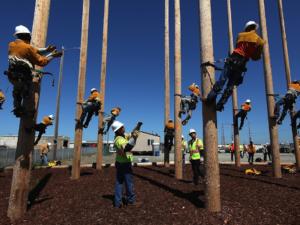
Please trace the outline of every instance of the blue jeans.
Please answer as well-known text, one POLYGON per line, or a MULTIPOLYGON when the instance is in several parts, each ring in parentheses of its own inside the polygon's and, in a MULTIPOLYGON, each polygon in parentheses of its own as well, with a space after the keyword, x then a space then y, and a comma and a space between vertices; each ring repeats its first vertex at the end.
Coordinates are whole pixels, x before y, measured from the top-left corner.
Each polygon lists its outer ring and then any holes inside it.
POLYGON ((48 165, 48 161, 47 154, 43 154, 42 156, 41 154, 41 165, 48 165))
POLYGON ((131 163, 121 163, 117 162, 115 163, 116 167, 116 176, 115 191, 114 206, 116 207, 120 207, 122 202, 122 197, 123 183, 125 182, 126 191, 126 195, 127 199, 126 200, 128 204, 132 204, 135 202, 136 196, 134 192, 133 191, 133 181, 132 168, 131 163))

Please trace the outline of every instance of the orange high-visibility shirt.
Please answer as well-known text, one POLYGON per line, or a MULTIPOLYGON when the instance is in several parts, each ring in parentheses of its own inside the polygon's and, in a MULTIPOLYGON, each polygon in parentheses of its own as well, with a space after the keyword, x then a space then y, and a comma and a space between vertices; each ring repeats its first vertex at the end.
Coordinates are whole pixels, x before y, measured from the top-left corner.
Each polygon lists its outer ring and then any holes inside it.
POLYGON ((198 87, 197 88, 195 84, 193 84, 189 86, 189 90, 192 92, 194 92, 192 93, 198 96, 200 96, 200 89, 198 87))
POLYGON ((111 111, 111 114, 115 116, 118 116, 120 113, 121 109, 119 107, 115 107, 117 108, 113 108, 111 111))
POLYGON ((168 129, 174 129, 174 122, 167 122, 166 127, 168 129))
POLYGON ((289 85, 289 89, 292 89, 298 92, 300 92, 300 85, 297 83, 290 83, 289 85))
POLYGON ((0 91, 0 100, 4 100, 5 98, 5 97, 4 93, 0 91))
POLYGON ((100 93, 97 91, 95 91, 89 96, 88 101, 99 101, 100 103, 100 93))
POLYGON ((239 33, 236 44, 236 48, 232 51, 248 59, 251 58, 252 60, 256 60, 260 59, 265 41, 257 34, 255 30, 253 30, 249 32, 243 32, 239 33))
POLYGON ((251 105, 246 103, 243 103, 241 107, 243 109, 241 110, 247 111, 247 112, 251 110, 251 105))
POLYGON ((9 43, 9 47, 8 54, 10 56, 15 56, 22 59, 28 60, 32 65, 32 66, 36 65, 41 66, 45 66, 49 63, 49 59, 46 57, 38 53, 38 49, 32 46, 28 43, 27 43, 22 40, 18 39, 14 41, 9 43))
POLYGON ((53 124, 51 119, 47 116, 46 116, 44 117, 43 118, 42 123, 46 125, 47 126, 52 125, 53 124))

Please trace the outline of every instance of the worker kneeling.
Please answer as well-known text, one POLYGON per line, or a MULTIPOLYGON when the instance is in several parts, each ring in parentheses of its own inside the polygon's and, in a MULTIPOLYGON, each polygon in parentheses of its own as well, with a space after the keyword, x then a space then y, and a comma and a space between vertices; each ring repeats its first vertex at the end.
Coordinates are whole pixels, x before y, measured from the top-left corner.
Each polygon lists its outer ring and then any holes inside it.
POLYGON ((240 127, 239 125, 239 130, 241 130, 244 124, 244 121, 247 116, 247 113, 251 111, 251 101, 252 100, 248 99, 241 105, 241 108, 237 114, 236 113, 235 119, 235 123, 238 124, 238 118, 241 118, 240 127))
POLYGON ((125 181, 126 193, 126 201, 128 205, 135 204, 136 196, 133 190, 133 184, 132 165, 133 155, 131 151, 135 145, 139 134, 139 131, 141 124, 140 122, 137 127, 132 131, 131 135, 127 136, 125 134, 125 129, 124 124, 118 121, 114 121, 112 125, 112 129, 115 134, 114 144, 114 148, 116 151, 116 163, 115 161, 116 173, 115 193, 114 202, 114 207, 118 208, 122 206, 122 194, 123 184, 125 181))
POLYGON ((82 106, 82 113, 79 121, 81 126, 82 126, 85 128, 87 128, 91 119, 94 114, 95 114, 97 117, 101 108, 100 94, 96 88, 92 88, 90 92, 91 93, 89 97, 85 102, 81 104, 82 106))
POLYGON ((192 166, 193 176, 193 181, 195 185, 198 185, 199 181, 199 177, 200 175, 203 179, 204 177, 204 173, 200 170, 201 158, 200 152, 203 152, 204 148, 203 147, 203 143, 201 139, 197 138, 197 135, 195 130, 190 128, 189 135, 191 138, 188 143, 188 146, 190 154, 190 161, 192 166))

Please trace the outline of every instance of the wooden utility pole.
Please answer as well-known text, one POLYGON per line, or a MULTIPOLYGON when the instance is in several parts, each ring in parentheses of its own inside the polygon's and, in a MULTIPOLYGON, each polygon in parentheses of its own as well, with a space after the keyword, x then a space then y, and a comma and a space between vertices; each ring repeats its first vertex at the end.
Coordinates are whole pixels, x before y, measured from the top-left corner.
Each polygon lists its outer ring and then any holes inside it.
MULTIPOLYGON (((164 85, 165 89, 165 97, 164 116, 164 128, 170 118, 170 57, 169 38, 169 0, 165 0, 165 32, 164 36, 165 40, 165 81, 164 85)), ((164 154, 164 165, 165 167, 169 167, 169 151, 165 149, 164 154)))
MULTIPOLYGON (((290 67, 288 50, 287 41, 287 37, 286 33, 284 17, 282 0, 278 0, 278 6, 280 19, 280 23, 282 39, 283 51, 284 55, 285 71, 286 75, 287 89, 289 88, 289 84, 291 83, 291 76, 290 67)), ((297 168, 300 169, 300 153, 298 141, 298 137, 297 132, 296 123, 293 122, 293 116, 295 112, 291 112, 290 117, 291 115, 291 120, 292 132, 294 144, 295 153, 296 163, 297 168)))
MULTIPOLYGON (((203 104, 202 115, 203 113, 203 121, 204 141, 205 155, 204 159, 205 165, 205 193, 206 207, 209 211, 214 212, 218 212, 221 210, 220 187, 220 183, 219 166, 218 157, 217 126, 216 128, 217 123, 215 106, 215 102, 213 103, 203 104)), ((209 61, 212 62, 214 61, 213 52, 212 30, 211 9, 211 0, 199 0, 200 24, 201 46, 201 59, 202 63, 209 61)), ((214 69, 208 66, 207 70, 210 74, 210 76, 207 74, 205 70, 202 70, 202 83, 203 93, 205 97, 208 95, 211 90, 211 84, 210 78, 214 81, 214 69)))
POLYGON ((65 51, 64 50, 64 46, 62 46, 62 52, 63 54, 60 60, 59 78, 58 85, 57 95, 56 104, 55 124, 54 134, 54 138, 53 155, 53 160, 56 160, 57 150, 58 132, 59 122, 60 104, 61 89, 62 81, 63 72, 64 56, 65 51))
MULTIPOLYGON (((13 222, 21 218, 26 211, 28 198, 30 178, 32 163, 32 155, 31 153, 34 148, 34 140, 35 136, 34 132, 26 132, 26 128, 35 126, 38 108, 40 89, 40 82, 38 79, 34 79, 34 84, 30 92, 30 96, 23 101, 27 112, 35 112, 33 117, 22 117, 20 121, 18 139, 16 151, 15 162, 13 173, 9 203, 7 214, 11 221, 13 222)), ((31 44, 36 47, 45 47, 46 41, 51 0, 36 0, 32 32, 32 39, 31 44)))
MULTIPOLYGON (((82 24, 81 43, 80 56, 79 73, 78 80, 77 103, 83 103, 84 99, 85 88, 86 74, 87 53, 88 39, 89 16, 90 0, 83 0, 82 24)), ((76 125, 75 129, 74 152, 72 170, 72 174, 71 179, 79 179, 80 175, 80 159, 81 155, 82 137, 82 127, 76 125)), ((76 118, 79 119, 82 113, 82 105, 78 104, 76 106, 76 118)))
MULTIPOLYGON (((232 97, 233 117, 233 124, 234 138, 235 162, 235 166, 240 167, 240 148, 239 150, 240 141, 239 134, 238 123, 236 123, 236 115, 238 112, 238 103, 237 88, 235 85, 233 90, 232 97)), ((228 28, 229 46, 230 54, 233 52, 234 48, 233 38, 232 25, 232 21, 231 4, 231 0, 227 0, 227 8, 228 24, 228 28)))
MULTIPOLYGON (((101 104, 102 102, 101 108, 101 112, 99 115, 98 122, 98 126, 101 130, 103 127, 103 118, 104 114, 105 98, 105 86, 106 80, 107 60, 107 46, 108 26, 109 6, 109 0, 105 0, 104 12, 103 27, 103 32, 102 49, 102 53, 101 74, 101 80, 100 84, 101 96, 101 104)), ((98 142, 97 146, 98 152, 97 156, 96 165, 97 170, 101 170, 102 168, 103 152, 103 137, 102 133, 98 132, 98 142)))
MULTIPOLYGON (((177 94, 181 94, 181 25, 180 4, 180 0, 175 0, 175 6, 174 4, 175 10, 175 89, 174 87, 176 95, 177 94)), ((183 176, 182 171, 182 158, 181 141, 182 129, 181 118, 178 116, 180 111, 180 104, 181 100, 180 96, 175 96, 174 119, 175 117, 175 141, 174 139, 175 145, 174 144, 175 152, 175 175, 176 179, 182 179, 183 176)))
POLYGON ((269 129, 271 142, 272 152, 272 158, 273 174, 277 179, 282 177, 281 171, 280 158, 279 148, 278 135, 278 128, 276 122, 277 121, 271 118, 274 114, 274 104, 275 106, 274 97, 270 95, 274 93, 273 88, 273 84, 271 64, 269 48, 268 36, 266 20, 264 0, 258 0, 259 6, 260 26, 261 24, 262 37, 266 42, 264 46, 263 55, 264 63, 265 81, 266 95, 267 99, 268 113, 269 129))

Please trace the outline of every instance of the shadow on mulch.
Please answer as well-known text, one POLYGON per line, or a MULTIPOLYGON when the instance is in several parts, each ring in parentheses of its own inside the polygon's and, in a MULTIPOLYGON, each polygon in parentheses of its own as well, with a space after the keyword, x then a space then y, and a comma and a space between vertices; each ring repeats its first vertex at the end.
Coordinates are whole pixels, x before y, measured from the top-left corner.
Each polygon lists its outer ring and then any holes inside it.
MULTIPOLYGON (((155 172, 172 178, 174 177, 174 170, 169 170, 169 172, 166 172, 154 169, 150 167, 140 167, 143 169, 155 172)), ((158 167, 156 168, 161 168, 159 167, 158 167)))
POLYGON ((94 175, 94 173, 92 172, 82 172, 81 171, 80 176, 87 176, 94 175))
POLYGON ((223 176, 226 176, 231 177, 244 179, 252 181, 256 181, 261 182, 266 184, 270 184, 275 185, 281 187, 288 188, 296 190, 300 190, 300 188, 299 187, 291 186, 290 186, 283 184, 275 182, 268 181, 253 177, 253 175, 250 179, 250 177, 239 176, 228 174, 222 173, 223 176))
POLYGON ((39 182, 29 193, 28 198, 28 202, 27 209, 29 210, 33 205, 38 204, 47 200, 52 199, 52 197, 47 197, 42 199, 36 200, 41 192, 45 187, 49 181, 52 175, 53 174, 49 173, 45 175, 39 182))
POLYGON ((193 191, 189 193, 185 193, 179 190, 175 189, 172 188, 156 181, 149 178, 141 175, 139 174, 133 173, 133 175, 143 180, 145 180, 149 182, 151 184, 158 187, 163 189, 173 194, 178 197, 185 199, 189 201, 194 205, 199 208, 204 208, 204 202, 203 202, 197 197, 204 195, 204 191, 193 191))

